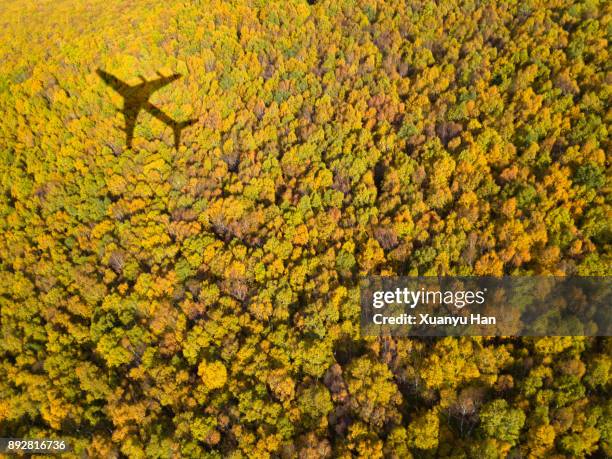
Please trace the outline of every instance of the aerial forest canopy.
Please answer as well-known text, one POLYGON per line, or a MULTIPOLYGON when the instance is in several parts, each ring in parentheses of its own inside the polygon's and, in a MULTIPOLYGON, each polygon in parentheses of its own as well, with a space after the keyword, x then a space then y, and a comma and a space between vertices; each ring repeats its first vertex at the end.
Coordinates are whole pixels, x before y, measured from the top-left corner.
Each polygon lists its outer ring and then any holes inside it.
POLYGON ((116 458, 226 457, 457 458, 612 456, 612 339, 577 337, 513 338, 367 338, 359 330, 359 279, 366 275, 608 276, 611 272, 610 129, 612 3, 604 1, 340 0, 304 1, 0 0, 0 437, 66 439, 74 450, 65 457, 116 458), (183 76, 152 95, 150 102, 174 120, 195 120, 175 143, 173 129, 145 111, 140 114, 128 149, 120 98, 96 73, 99 68, 130 84, 176 74, 183 76))

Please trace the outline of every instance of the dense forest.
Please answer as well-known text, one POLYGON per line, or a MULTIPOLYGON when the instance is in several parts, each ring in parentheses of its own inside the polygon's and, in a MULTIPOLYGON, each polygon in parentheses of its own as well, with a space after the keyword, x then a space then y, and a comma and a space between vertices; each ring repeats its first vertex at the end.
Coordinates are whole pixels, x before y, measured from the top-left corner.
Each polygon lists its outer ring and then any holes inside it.
POLYGON ((366 275, 608 276, 611 272, 610 129, 612 2, 593 0, 336 0, 306 1, 0 0, 0 437, 66 439, 74 449, 64 457, 119 458, 253 458, 612 457, 612 339, 603 337, 364 338, 359 329, 359 279, 366 275), (100 68, 129 83, 177 73, 183 77, 155 93, 150 101, 174 119, 196 119, 175 147, 172 129, 145 112, 139 116, 131 148, 127 148, 120 99, 95 73, 100 68))

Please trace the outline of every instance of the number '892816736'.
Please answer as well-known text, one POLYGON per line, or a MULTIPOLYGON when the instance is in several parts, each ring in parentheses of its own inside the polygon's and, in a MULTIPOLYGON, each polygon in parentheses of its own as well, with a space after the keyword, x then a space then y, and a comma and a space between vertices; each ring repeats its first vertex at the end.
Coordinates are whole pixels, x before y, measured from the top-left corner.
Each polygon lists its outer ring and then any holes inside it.
POLYGON ((61 453, 69 450, 69 445, 65 440, 57 439, 30 439, 8 438, 0 438, 0 453, 61 453))

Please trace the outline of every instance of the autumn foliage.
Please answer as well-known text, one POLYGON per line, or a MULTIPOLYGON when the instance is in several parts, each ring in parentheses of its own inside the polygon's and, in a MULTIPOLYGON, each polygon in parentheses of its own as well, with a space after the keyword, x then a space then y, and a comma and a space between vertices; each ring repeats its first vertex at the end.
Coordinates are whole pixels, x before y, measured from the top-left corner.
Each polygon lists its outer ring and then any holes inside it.
POLYGON ((377 339, 359 335, 359 278, 363 275, 610 275, 610 40, 612 4, 603 1, 347 0, 220 1, 0 0, 0 437, 64 438, 74 446, 73 457, 232 457, 401 457, 604 457, 612 455, 612 405, 610 394, 612 341, 607 338, 509 338, 377 339), (94 72, 101 67, 127 82, 180 72, 184 77, 154 94, 151 102, 177 120, 197 118, 175 149, 172 130, 146 113, 139 116, 132 149, 126 148, 121 101, 94 72))

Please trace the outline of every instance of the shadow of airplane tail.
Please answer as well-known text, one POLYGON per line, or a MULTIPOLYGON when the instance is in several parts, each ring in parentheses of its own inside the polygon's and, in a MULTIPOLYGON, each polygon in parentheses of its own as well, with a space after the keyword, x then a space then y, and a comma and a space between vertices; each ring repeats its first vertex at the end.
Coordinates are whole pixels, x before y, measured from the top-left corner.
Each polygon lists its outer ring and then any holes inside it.
POLYGON ((177 122, 173 123, 172 128, 173 128, 175 148, 178 150, 178 149, 180 142, 180 137, 183 129, 190 126, 194 124, 199 120, 195 119, 191 119, 181 122, 177 122))

